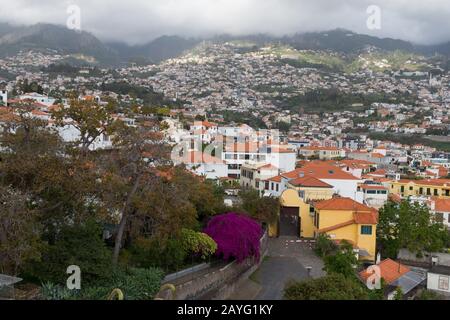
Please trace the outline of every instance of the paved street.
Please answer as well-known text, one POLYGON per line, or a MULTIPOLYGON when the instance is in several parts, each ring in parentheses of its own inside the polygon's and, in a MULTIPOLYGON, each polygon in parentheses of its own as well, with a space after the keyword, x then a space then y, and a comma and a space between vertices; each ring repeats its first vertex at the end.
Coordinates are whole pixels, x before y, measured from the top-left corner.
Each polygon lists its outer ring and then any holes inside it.
POLYGON ((244 283, 230 299, 234 299, 238 300, 242 299, 269 300, 279 300, 283 298, 283 291, 286 283, 292 280, 297 281, 308 279, 308 274, 307 267, 311 267, 311 277, 316 278, 324 275, 322 261, 315 254, 312 249, 313 245, 309 240, 300 240, 294 237, 281 237, 269 240, 269 253, 267 258, 262 262, 261 266, 250 278, 246 283, 244 283))

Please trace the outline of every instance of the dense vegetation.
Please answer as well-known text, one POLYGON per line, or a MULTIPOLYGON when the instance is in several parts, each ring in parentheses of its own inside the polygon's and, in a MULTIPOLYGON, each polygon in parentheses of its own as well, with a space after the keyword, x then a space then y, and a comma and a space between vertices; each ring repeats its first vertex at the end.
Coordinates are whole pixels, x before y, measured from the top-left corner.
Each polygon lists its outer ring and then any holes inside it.
POLYGON ((70 117, 82 134, 78 141, 66 144, 44 121, 28 118, 27 113, 34 107, 26 102, 17 105, 18 121, 1 132, 0 177, 0 273, 18 275, 38 285, 45 283, 50 293, 60 293, 67 277, 66 268, 71 265, 80 266, 82 274, 82 290, 67 298, 102 297, 116 285, 124 291, 125 297, 152 298, 163 274, 206 259, 216 251, 216 243, 200 230, 212 216, 224 212, 223 194, 215 184, 192 175, 182 167, 164 167, 169 151, 162 141, 157 122, 147 126, 129 127, 112 117, 109 106, 98 106, 88 102, 71 101, 71 107, 54 113, 55 125, 64 125, 64 117, 70 117), (104 133, 113 137, 114 148, 101 151, 92 151, 92 143, 104 133))
POLYGON ((450 142, 439 141, 435 141, 418 134, 410 135, 394 133, 384 133, 372 132, 368 134, 371 139, 380 140, 387 140, 400 143, 407 145, 423 144, 423 145, 435 148, 440 151, 450 152, 450 142))
POLYGON ((383 256, 396 259, 399 250, 405 248, 420 256, 427 252, 438 252, 447 247, 449 243, 449 235, 447 229, 442 223, 436 220, 427 207, 416 203, 412 204, 408 201, 404 201, 400 204, 389 202, 380 210, 380 215, 379 224, 377 230, 377 236, 379 248, 383 256))
POLYGON ((394 97, 390 95, 382 93, 376 94, 351 94, 345 93, 336 89, 318 89, 307 92, 303 95, 294 96, 277 102, 282 108, 292 110, 297 110, 301 109, 308 113, 314 113, 340 111, 348 110, 353 111, 360 111, 368 108, 371 104, 376 102, 383 103, 416 103, 413 95, 397 95, 394 97))

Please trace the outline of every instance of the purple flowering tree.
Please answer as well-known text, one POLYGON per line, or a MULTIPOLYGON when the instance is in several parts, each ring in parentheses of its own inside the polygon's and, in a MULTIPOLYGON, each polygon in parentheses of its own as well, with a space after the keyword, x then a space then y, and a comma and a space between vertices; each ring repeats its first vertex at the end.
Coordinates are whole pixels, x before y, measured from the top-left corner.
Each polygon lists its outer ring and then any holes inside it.
POLYGON ((260 242, 263 232, 259 223, 245 215, 237 213, 229 213, 213 217, 208 224, 204 232, 212 238, 216 242, 218 247, 216 253, 217 256, 221 256, 225 260, 232 258, 236 259, 239 264, 250 257, 254 257, 258 262, 260 257, 260 242))

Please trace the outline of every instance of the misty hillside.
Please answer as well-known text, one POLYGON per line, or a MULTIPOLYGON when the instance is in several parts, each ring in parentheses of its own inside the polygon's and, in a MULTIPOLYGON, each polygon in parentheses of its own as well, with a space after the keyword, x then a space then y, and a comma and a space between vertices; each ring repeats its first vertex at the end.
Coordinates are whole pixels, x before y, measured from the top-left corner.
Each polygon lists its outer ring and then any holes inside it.
POLYGON ((15 54, 21 51, 33 50, 46 52, 47 51, 56 51, 62 54, 82 55, 95 58, 100 63, 116 63, 118 58, 115 52, 90 33, 73 31, 61 26, 46 24, 37 24, 37 25, 22 27, 13 27, 6 25, 0 25, 0 56, 15 54))
MULTIPOLYGON (((82 60, 86 57, 93 57, 96 64, 114 66, 126 64, 130 62, 147 63, 156 63, 169 58, 177 57, 185 51, 194 48, 202 39, 187 39, 176 36, 163 36, 143 45, 131 46, 124 43, 105 44, 93 35, 87 32, 78 32, 70 30, 62 26, 47 24, 17 27, 6 24, 0 23, 0 57, 16 54, 20 51, 34 50, 46 52, 55 52, 74 56, 72 60, 81 59, 81 62, 91 61, 88 59, 82 60)), ((348 53, 354 52, 363 49, 368 46, 373 46, 385 50, 398 50, 428 54, 440 53, 446 55, 450 55, 450 43, 432 46, 417 46, 405 41, 387 38, 383 39, 366 35, 358 34, 341 29, 324 32, 305 33, 282 37, 274 37, 266 35, 233 36, 223 35, 208 39, 217 42, 223 42, 233 40, 247 40, 259 46, 269 43, 280 43, 292 46, 297 49, 325 49, 348 53)))

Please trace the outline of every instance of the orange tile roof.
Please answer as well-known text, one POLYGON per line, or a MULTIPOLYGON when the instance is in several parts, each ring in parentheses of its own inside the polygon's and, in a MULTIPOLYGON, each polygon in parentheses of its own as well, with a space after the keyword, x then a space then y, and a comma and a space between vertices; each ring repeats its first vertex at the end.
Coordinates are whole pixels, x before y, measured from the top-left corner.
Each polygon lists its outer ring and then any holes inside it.
POLYGON ((368 175, 380 175, 385 176, 387 173, 387 171, 383 169, 379 169, 373 172, 368 173, 368 175))
POLYGON ((321 164, 315 163, 310 163, 306 165, 293 171, 283 174, 283 177, 290 179, 295 179, 302 176, 312 176, 318 179, 343 180, 360 180, 360 179, 350 174, 343 171, 339 168, 325 163, 321 164))
POLYGON ((384 158, 385 156, 383 154, 377 153, 373 153, 370 155, 374 158, 384 158))
POLYGON ((277 176, 272 178, 271 178, 266 181, 269 181, 279 183, 281 182, 282 176, 277 176))
POLYGON ((450 212, 450 199, 434 199, 435 205, 435 211, 440 212, 450 212))
POLYGON ((356 224, 360 224, 375 225, 378 223, 379 214, 375 211, 371 211, 373 212, 356 212, 354 215, 354 220, 356 224))
POLYGON ((289 181, 290 184, 294 186, 303 187, 308 187, 327 188, 332 188, 334 187, 316 178, 311 176, 306 176, 308 177, 303 177, 299 178, 289 181))
MULTIPOLYGON (((380 269, 380 276, 384 279, 387 284, 391 284, 402 276, 411 271, 408 267, 390 259, 385 259, 378 265, 380 269)), ((360 277, 365 281, 373 274, 368 272, 367 273, 367 268, 359 273, 360 277)))
POLYGON ((334 199, 325 200, 315 203, 314 206, 316 209, 323 210, 342 210, 360 212, 372 212, 376 210, 365 205, 357 202, 350 198, 332 198, 334 199))

